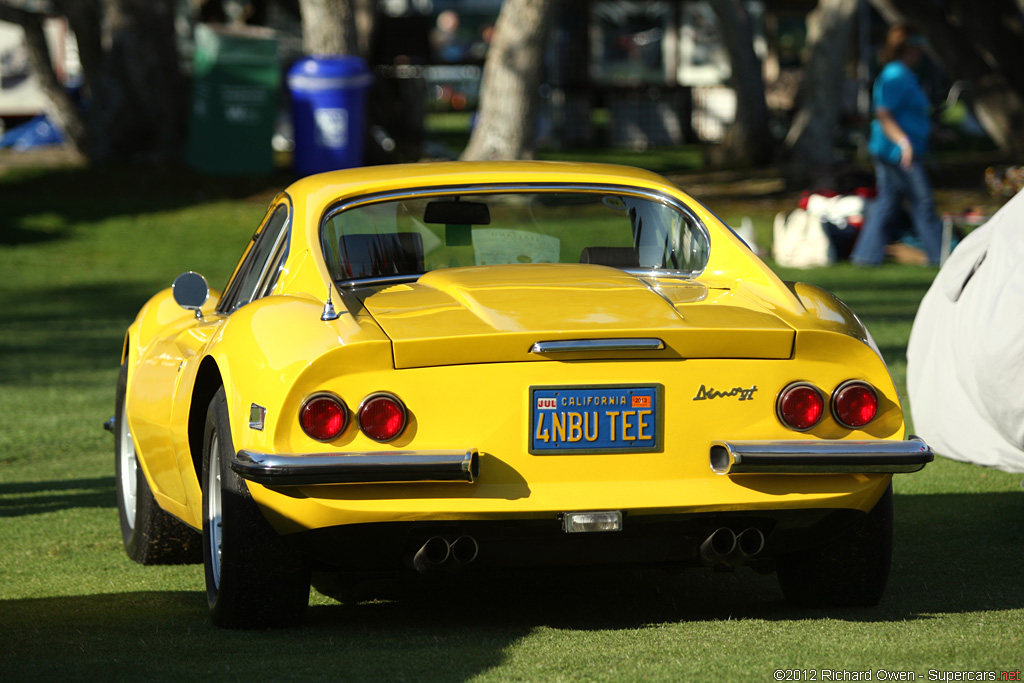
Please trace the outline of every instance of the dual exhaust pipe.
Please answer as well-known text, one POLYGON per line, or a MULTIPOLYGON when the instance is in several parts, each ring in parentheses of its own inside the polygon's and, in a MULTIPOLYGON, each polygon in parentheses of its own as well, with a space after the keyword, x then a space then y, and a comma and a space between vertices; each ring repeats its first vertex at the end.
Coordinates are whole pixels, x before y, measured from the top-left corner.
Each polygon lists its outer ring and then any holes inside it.
POLYGON ((438 569, 449 569, 456 570, 460 569, 476 560, 479 552, 479 545, 473 536, 464 535, 450 541, 440 536, 434 536, 428 539, 413 555, 412 564, 416 571, 422 574, 438 569))
POLYGON ((710 566, 735 566, 740 565, 754 558, 765 548, 765 536, 759 529, 752 527, 745 529, 738 534, 728 527, 721 527, 712 532, 702 543, 700 547, 700 556, 703 563, 710 566))
MULTIPOLYGON (((707 536, 700 546, 700 558, 706 566, 737 566, 745 563, 759 555, 765 547, 765 537, 762 531, 754 527, 747 528, 738 533, 727 527, 720 527, 707 536)), ((434 536, 427 539, 412 556, 412 566, 418 573, 423 574, 438 570, 458 570, 475 561, 479 553, 479 544, 473 536, 464 535, 451 540, 441 536, 434 536)))

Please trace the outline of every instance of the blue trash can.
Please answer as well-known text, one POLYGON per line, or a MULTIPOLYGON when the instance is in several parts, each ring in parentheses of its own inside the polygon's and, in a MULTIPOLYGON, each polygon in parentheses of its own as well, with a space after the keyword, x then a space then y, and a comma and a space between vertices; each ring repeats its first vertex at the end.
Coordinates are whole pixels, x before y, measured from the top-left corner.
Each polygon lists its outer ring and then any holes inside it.
POLYGON ((353 56, 319 56, 301 59, 288 72, 288 84, 291 95, 295 144, 294 153, 294 169, 301 176, 337 169, 357 167, 363 165, 364 143, 366 128, 366 95, 373 78, 364 60, 353 56))

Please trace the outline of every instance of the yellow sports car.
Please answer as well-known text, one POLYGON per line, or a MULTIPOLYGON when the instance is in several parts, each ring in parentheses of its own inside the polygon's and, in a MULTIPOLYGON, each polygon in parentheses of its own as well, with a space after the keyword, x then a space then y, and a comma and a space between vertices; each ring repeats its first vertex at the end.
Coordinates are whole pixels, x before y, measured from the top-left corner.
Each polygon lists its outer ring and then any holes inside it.
POLYGON ((144 564, 204 560, 211 619, 223 627, 295 624, 307 608, 311 571, 353 576, 513 567, 604 564, 752 566, 777 571, 785 597, 798 604, 874 604, 882 597, 891 562, 892 473, 917 471, 933 458, 927 444, 906 436, 900 401, 884 362, 864 326, 844 304, 818 287, 780 281, 716 215, 664 178, 644 171, 606 165, 519 162, 418 164, 339 171, 300 179, 274 200, 222 292, 212 291, 200 274, 186 273, 144 305, 125 336, 113 424, 122 536, 129 557, 144 564))

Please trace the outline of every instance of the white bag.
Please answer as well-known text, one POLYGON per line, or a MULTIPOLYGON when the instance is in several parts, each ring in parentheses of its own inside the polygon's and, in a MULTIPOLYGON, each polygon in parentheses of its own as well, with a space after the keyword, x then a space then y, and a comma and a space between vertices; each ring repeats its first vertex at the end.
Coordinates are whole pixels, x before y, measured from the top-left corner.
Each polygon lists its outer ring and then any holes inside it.
POLYGON ((822 226, 820 215, 801 209, 796 209, 788 214, 781 212, 776 215, 773 228, 773 238, 772 255, 777 264, 784 267, 805 268, 827 266, 830 262, 830 241, 822 226))

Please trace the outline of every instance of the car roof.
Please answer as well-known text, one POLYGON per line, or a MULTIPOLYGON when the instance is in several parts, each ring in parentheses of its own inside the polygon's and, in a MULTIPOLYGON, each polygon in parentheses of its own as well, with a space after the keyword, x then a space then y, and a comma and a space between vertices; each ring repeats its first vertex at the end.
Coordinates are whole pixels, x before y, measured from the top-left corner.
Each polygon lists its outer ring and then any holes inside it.
POLYGON ((308 212, 319 214, 329 205, 346 198, 367 194, 413 188, 474 184, 521 183, 526 184, 549 183, 578 183, 624 185, 679 192, 679 188, 660 175, 640 169, 610 164, 533 161, 457 162, 431 162, 365 167, 327 172, 306 177, 291 185, 286 192, 293 198, 304 198, 308 212))

